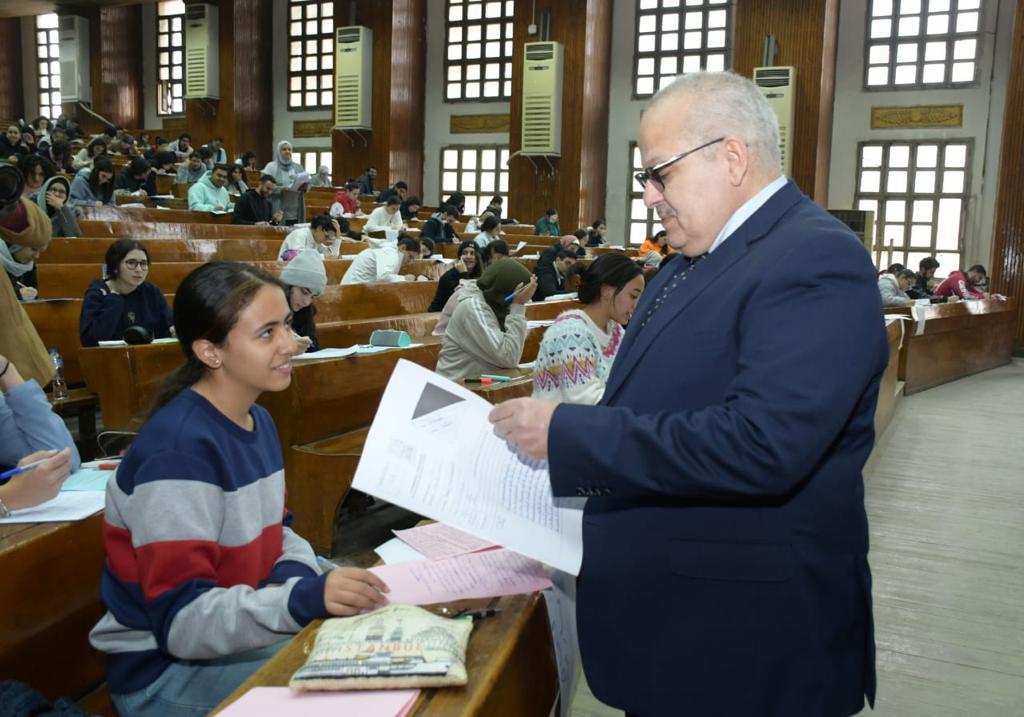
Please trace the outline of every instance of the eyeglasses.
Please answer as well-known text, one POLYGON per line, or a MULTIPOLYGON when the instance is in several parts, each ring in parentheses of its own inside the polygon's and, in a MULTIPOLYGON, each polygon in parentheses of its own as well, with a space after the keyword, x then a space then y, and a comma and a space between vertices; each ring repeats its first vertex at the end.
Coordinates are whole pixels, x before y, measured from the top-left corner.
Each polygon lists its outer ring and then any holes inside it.
POLYGON ((659 191, 664 189, 665 184, 664 179, 660 176, 662 171, 690 155, 700 150, 715 144, 724 140, 724 136, 705 143, 693 149, 686 151, 658 164, 645 168, 634 175, 635 180, 645 189, 648 182, 652 182, 659 191))
POLYGON ((148 269, 149 265, 149 260, 126 259, 123 263, 127 268, 132 269, 136 269, 140 268, 144 269, 148 269))

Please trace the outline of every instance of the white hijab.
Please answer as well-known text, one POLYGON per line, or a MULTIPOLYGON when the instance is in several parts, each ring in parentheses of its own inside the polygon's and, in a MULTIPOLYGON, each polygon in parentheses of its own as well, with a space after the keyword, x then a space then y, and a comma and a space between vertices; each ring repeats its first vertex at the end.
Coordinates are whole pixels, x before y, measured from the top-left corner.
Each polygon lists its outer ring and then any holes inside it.
POLYGON ((26 264, 16 261, 13 257, 13 253, 21 247, 8 245, 6 241, 0 240, 0 262, 7 273, 17 278, 32 270, 34 266, 34 262, 30 262, 26 264))

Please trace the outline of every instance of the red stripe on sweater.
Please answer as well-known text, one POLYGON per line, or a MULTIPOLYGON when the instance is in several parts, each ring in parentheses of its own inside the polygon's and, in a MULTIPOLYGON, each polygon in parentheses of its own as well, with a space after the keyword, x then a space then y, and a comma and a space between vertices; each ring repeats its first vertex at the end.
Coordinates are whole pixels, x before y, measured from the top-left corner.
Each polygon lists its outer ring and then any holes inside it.
POLYGON ((147 602, 189 580, 196 579, 212 582, 218 587, 229 587, 244 584, 254 588, 270 576, 274 564, 282 555, 283 542, 282 525, 277 523, 267 527, 255 540, 241 546, 225 547, 212 541, 188 540, 155 542, 136 548, 131 555, 122 549, 111 552, 108 541, 108 557, 112 572, 118 579, 140 583, 147 602))

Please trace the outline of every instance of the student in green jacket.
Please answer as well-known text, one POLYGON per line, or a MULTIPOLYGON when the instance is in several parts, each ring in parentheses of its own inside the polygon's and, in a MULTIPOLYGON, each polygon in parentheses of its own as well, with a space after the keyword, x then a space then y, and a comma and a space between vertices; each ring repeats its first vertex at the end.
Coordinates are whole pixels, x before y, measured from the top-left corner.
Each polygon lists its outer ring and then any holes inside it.
POLYGON ((559 223, 558 213, 556 209, 550 208, 545 213, 545 215, 538 220, 535 225, 535 236, 553 236, 558 237, 562 235, 559 223))
POLYGON ((202 176, 188 191, 188 199, 189 209, 193 211, 219 211, 224 212, 231 211, 233 207, 230 196, 226 187, 228 175, 228 166, 219 163, 213 169, 202 176))

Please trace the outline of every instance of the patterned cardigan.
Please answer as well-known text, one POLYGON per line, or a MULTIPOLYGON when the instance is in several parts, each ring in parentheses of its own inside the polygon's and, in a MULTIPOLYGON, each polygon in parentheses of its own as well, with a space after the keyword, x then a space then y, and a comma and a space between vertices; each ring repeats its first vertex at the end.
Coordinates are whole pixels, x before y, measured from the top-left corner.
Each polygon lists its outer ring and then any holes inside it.
POLYGON ((604 331, 598 327, 582 309, 572 309, 562 313, 546 331, 539 348, 534 368, 534 397, 569 403, 593 405, 600 401, 615 357, 625 331, 616 321, 610 321, 604 331))

